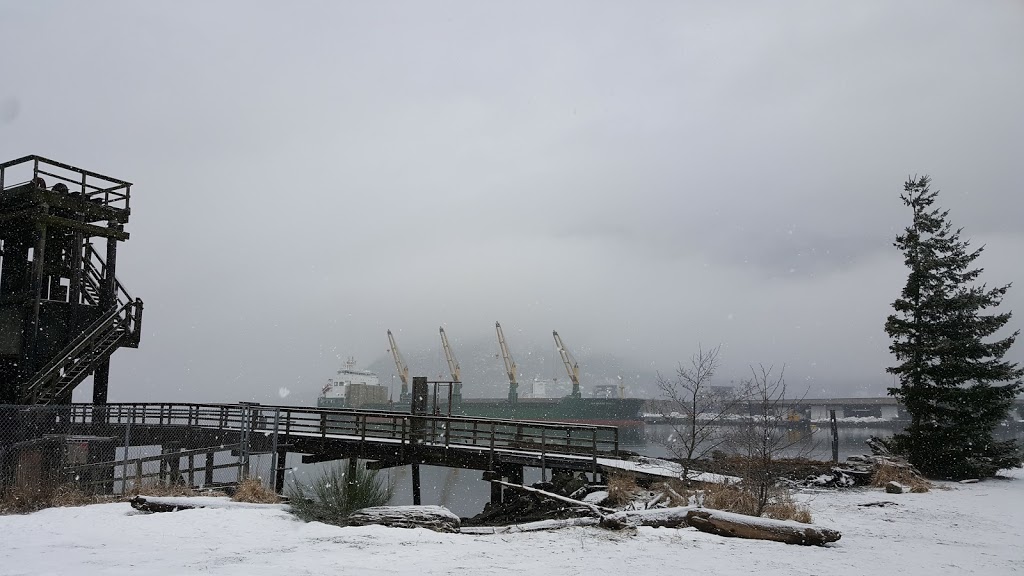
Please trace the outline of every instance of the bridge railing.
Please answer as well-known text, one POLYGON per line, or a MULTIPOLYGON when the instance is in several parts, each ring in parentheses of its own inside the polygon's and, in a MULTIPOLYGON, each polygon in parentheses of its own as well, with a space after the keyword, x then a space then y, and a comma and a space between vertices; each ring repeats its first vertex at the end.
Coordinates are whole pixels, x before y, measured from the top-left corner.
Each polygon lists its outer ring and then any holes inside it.
POLYGON ((107 405, 73 404, 67 406, 66 417, 76 423, 97 422, 157 426, 191 426, 221 429, 246 430, 250 433, 279 434, 281 444, 290 436, 356 439, 401 444, 472 448, 487 450, 510 450, 570 454, 592 457, 599 455, 617 456, 619 449, 618 428, 611 426, 457 416, 423 415, 370 410, 316 409, 291 406, 271 406, 255 404, 116 403, 107 405))

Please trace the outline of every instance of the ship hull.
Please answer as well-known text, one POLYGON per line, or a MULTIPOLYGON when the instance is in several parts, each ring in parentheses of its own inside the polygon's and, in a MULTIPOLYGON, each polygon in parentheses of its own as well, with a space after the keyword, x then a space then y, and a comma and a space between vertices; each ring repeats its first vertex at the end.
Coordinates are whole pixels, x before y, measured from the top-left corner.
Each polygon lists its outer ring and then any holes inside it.
MULTIPOLYGON (((614 426, 619 429, 619 440, 621 444, 641 444, 644 438, 644 423, 642 416, 643 399, 589 398, 535 398, 521 399, 513 404, 504 399, 464 398, 453 402, 451 415, 485 418, 546 421, 580 424, 614 426)), ((365 405, 360 408, 402 411, 408 411, 408 405, 391 404, 376 406, 365 405)), ((326 402, 330 399, 320 398, 318 406, 324 408, 344 408, 340 403, 326 402)))

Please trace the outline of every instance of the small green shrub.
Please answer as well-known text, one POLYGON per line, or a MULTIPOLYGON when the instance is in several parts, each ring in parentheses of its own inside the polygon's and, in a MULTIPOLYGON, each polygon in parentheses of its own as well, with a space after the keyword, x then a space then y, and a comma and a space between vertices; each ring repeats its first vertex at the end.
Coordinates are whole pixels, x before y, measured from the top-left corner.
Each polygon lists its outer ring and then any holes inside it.
POLYGON ((307 521, 316 521, 340 526, 344 525, 349 515, 353 512, 362 508, 386 505, 393 495, 394 488, 380 479, 376 471, 368 470, 362 464, 356 467, 352 476, 348 478, 347 464, 338 463, 327 468, 307 487, 297 483, 290 486, 288 492, 289 501, 292 513, 301 519, 307 521))

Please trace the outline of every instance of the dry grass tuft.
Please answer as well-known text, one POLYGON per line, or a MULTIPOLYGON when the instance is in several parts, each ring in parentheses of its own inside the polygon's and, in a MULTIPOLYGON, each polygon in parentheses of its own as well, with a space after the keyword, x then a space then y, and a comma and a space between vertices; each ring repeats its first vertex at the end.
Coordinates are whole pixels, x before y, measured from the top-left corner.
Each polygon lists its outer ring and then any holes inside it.
POLYGON ((74 485, 63 485, 56 488, 51 495, 50 500, 50 505, 56 507, 66 507, 81 506, 111 501, 114 498, 84 492, 74 485))
POLYGON ((152 483, 145 483, 140 486, 132 486, 125 496, 125 500, 135 496, 178 497, 186 497, 199 495, 195 490, 188 486, 183 484, 175 484, 167 485, 156 482, 152 483))
POLYGON ((277 503, 281 502, 281 498, 274 492, 266 488, 260 480, 256 478, 248 478, 240 484, 232 497, 232 501, 252 503, 277 503))
POLYGON ((704 507, 747 515, 756 515, 757 509, 757 499, 753 494, 737 486, 720 484, 709 484, 702 489, 696 492, 698 502, 701 502, 704 507))
MULTIPOLYGON (((705 507, 718 510, 753 516, 757 516, 758 502, 754 494, 735 485, 709 484, 705 487, 693 493, 698 501, 705 507)), ((763 516, 779 520, 792 520, 803 523, 811 523, 813 519, 809 509, 805 506, 793 502, 788 491, 784 489, 775 489, 771 495, 771 501, 765 508, 763 516)))
POLYGON ((63 485, 52 489, 44 490, 37 488, 11 487, 5 490, 0 498, 0 515, 13 514, 25 514, 52 507, 62 507, 79 506, 112 501, 109 497, 99 496, 84 492, 74 485, 63 485))
POLYGON ((813 519, 809 509, 805 506, 793 502, 788 491, 782 491, 773 497, 773 502, 766 507, 764 514, 766 517, 778 520, 791 520, 808 524, 812 523, 813 519))
POLYGON ((872 486, 881 488, 886 486, 889 482, 894 481, 910 488, 910 492, 915 493, 921 493, 928 492, 932 485, 926 480, 907 468, 891 465, 883 464, 876 467, 875 472, 872 478, 872 486))
POLYGON ((608 498, 605 505, 616 506, 623 505, 631 501, 639 489, 634 476, 630 474, 615 474, 610 476, 608 483, 608 498))

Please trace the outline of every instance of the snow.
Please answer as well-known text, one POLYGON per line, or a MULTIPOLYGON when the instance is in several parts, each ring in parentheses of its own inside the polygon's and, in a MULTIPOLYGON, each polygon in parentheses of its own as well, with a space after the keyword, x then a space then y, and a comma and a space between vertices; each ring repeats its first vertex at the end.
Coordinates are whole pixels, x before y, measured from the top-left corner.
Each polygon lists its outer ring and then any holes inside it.
MULTIPOLYGON (((624 471, 640 473, 668 478, 681 478, 684 469, 681 464, 663 459, 640 456, 630 460, 624 460, 605 458, 598 458, 597 463, 606 468, 612 468, 624 471)), ((732 476, 689 470, 689 478, 694 481, 710 483, 729 484, 740 482, 740 478, 732 476)))
POLYGON ((207 573, 226 575, 401 574, 594 574, 621 571, 633 574, 802 575, 922 574, 1006 574, 1024 571, 1024 471, 1015 470, 1002 477, 973 484, 941 483, 941 488, 922 494, 888 495, 877 489, 801 492, 795 497, 811 508, 817 524, 841 530, 842 540, 824 547, 802 547, 770 542, 718 537, 691 529, 642 528, 617 532, 586 526, 543 531, 484 534, 442 534, 423 529, 404 529, 373 526, 343 528, 299 521, 283 510, 262 508, 202 508, 171 513, 143 514, 122 503, 45 510, 29 515, 0 517, 4 543, 0 574, 153 575, 207 573), (895 502, 896 506, 868 507, 861 505, 881 501, 895 502))
POLYGON ((205 497, 201 496, 195 497, 177 497, 147 496, 141 493, 140 497, 151 503, 158 504, 163 504, 173 506, 185 506, 197 508, 244 508, 265 509, 267 508, 288 511, 290 507, 286 504, 274 504, 258 503, 236 502, 225 496, 215 497, 205 497))

